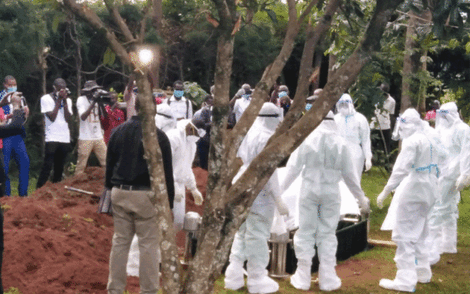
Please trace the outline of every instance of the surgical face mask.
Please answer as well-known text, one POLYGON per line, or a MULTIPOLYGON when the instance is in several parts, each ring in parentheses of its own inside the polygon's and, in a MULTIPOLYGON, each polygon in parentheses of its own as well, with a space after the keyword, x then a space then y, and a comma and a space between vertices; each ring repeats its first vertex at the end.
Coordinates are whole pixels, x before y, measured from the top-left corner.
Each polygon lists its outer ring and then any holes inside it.
POLYGON ((243 98, 247 100, 251 97, 250 96, 249 94, 245 94, 241 96, 243 97, 243 98))
POLYGON ((308 103, 307 103, 305 107, 305 110, 308 111, 312 108, 312 104, 308 103))
POLYGON ((17 91, 17 87, 15 86, 13 87, 8 87, 7 89, 7 93, 16 92, 17 91))
POLYGON ((173 94, 175 98, 181 98, 183 96, 184 92, 183 90, 175 90, 173 94))
POLYGON ((344 116, 350 115, 350 113, 349 108, 347 108, 341 107, 340 109, 339 107, 339 112, 344 116))
POLYGON ((281 91, 283 92, 279 92, 278 97, 281 98, 287 96, 287 92, 285 91, 281 91))

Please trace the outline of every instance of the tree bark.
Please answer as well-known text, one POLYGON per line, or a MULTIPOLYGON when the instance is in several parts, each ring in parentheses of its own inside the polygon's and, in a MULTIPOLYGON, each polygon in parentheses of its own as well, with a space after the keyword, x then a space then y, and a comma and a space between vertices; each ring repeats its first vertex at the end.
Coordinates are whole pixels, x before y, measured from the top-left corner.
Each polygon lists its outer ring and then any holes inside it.
POLYGON ((70 11, 74 14, 85 20, 89 25, 99 31, 103 31, 104 34, 111 48, 116 54, 123 64, 124 64, 132 68, 132 64, 127 51, 123 45, 119 41, 113 32, 108 28, 105 25, 92 9, 90 9, 87 5, 77 4, 75 0, 63 0, 63 5, 70 11))
POLYGON ((421 91, 425 86, 419 78, 419 73, 423 72, 426 68, 426 63, 422 61, 423 57, 426 57, 426 52, 420 47, 416 40, 417 36, 417 30, 419 26, 425 25, 431 22, 432 16, 430 10, 427 10, 417 15, 412 11, 410 11, 406 35, 405 46, 405 50, 402 79, 402 89, 400 113, 411 107, 417 108, 418 112, 423 113, 425 112, 425 91, 421 91))
POLYGON ((156 199, 157 223, 158 223, 161 237, 160 244, 162 263, 163 287, 166 293, 180 293, 181 267, 178 256, 178 251, 175 238, 176 233, 173 225, 172 212, 169 205, 167 189, 164 174, 161 151, 159 147, 155 122, 155 104, 153 100, 147 71, 138 71, 136 75, 136 82, 139 90, 138 97, 140 106, 139 110, 139 114, 142 120, 142 125, 144 156, 147 162, 150 176, 152 192, 154 190, 156 199))
MULTIPOLYGON (((223 170, 235 161, 228 155, 231 151, 231 147, 237 149, 245 128, 250 128, 249 115, 255 117, 264 101, 263 96, 267 93, 270 83, 274 81, 278 68, 285 58, 285 53, 292 44, 293 38, 288 32, 283 49, 274 63, 266 69, 262 79, 257 85, 254 98, 240 121, 230 135, 225 146, 219 140, 224 138, 220 133, 220 125, 215 125, 219 130, 211 133, 217 135, 211 138, 209 177, 207 190, 208 196, 204 213, 202 227, 196 255, 191 265, 183 291, 185 293, 211 293, 213 286, 213 282, 220 276, 222 268, 227 258, 235 234, 239 227, 246 218, 249 208, 259 192, 265 185, 280 162, 299 146, 303 140, 322 120, 344 91, 348 89, 363 67, 370 59, 372 54, 380 48, 380 38, 390 15, 401 2, 389 0, 379 3, 364 38, 359 46, 350 58, 332 77, 319 99, 312 108, 317 109, 306 115, 288 131, 282 134, 276 131, 275 137, 253 161, 245 172, 237 182, 230 186, 232 170, 223 170)), ((226 85, 218 85, 216 79, 216 103, 221 103, 217 96, 226 85)), ((219 105, 214 105, 214 118, 220 115, 219 105)))

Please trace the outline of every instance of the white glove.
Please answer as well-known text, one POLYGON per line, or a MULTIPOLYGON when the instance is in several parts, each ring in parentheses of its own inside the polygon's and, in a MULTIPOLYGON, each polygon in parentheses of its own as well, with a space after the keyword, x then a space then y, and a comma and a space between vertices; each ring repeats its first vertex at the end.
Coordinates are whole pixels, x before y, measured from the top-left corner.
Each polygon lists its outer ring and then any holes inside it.
POLYGON ((383 203, 384 201, 390 193, 391 192, 385 189, 378 195, 377 200, 377 204, 378 208, 382 209, 383 207, 383 203))
POLYGON ((365 196, 364 196, 358 200, 358 202, 361 214, 369 214, 370 212, 370 200, 365 196))
POLYGON ((282 216, 288 216, 289 214, 289 210, 287 206, 284 201, 280 200, 276 202, 276 205, 279 212, 282 216))
POLYGON ((199 206, 203 204, 203 197, 199 190, 196 188, 191 190, 191 193, 194 199, 196 205, 199 206))
POLYGON ((366 172, 370 170, 372 166, 372 164, 371 159, 367 159, 365 162, 365 170, 366 172))

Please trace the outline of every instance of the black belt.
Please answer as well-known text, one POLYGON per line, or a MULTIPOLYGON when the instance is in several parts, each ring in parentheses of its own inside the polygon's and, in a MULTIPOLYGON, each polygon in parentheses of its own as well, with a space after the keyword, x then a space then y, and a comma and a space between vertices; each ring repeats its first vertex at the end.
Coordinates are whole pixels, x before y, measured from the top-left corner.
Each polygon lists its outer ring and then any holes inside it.
POLYGON ((152 189, 148 186, 134 185, 126 185, 120 184, 122 185, 118 185, 115 187, 122 190, 135 191, 149 191, 152 189))

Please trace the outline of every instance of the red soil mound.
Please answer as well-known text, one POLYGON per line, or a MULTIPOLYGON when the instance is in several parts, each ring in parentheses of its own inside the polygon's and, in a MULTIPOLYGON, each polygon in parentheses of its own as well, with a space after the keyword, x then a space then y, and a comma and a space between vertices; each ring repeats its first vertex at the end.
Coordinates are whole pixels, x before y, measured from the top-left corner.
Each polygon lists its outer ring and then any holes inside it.
MULTIPOLYGON (((65 190, 64 186, 70 186, 93 192, 97 195, 102 191, 104 183, 104 170, 96 167, 90 167, 82 174, 55 184, 48 183, 28 198, 0 198, 6 210, 5 215, 4 228, 5 248, 2 275, 5 290, 15 286, 24 294, 88 293, 105 294, 108 275, 108 267, 113 231, 113 222, 112 217, 97 213, 97 203, 90 196, 65 190)), ((205 195, 207 172, 196 167, 195 172, 199 190, 205 195)), ((138 293, 138 278, 128 278, 129 290, 134 293, 138 293)), ((201 209, 196 207, 192 198, 188 192, 187 203, 187 210, 195 210, 201 213, 201 209)), ((184 244, 184 240, 180 236, 178 244, 184 244)))

